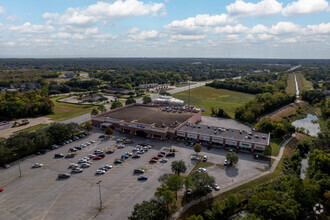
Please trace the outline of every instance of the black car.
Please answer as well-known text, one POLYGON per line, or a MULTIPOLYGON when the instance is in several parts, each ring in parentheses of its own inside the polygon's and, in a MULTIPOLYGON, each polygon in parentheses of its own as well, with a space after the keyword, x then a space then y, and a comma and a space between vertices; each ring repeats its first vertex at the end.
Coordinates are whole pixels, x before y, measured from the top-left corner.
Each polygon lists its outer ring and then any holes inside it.
POLYGON ((62 154, 56 154, 55 153, 54 158, 63 158, 65 156, 62 154))
POLYGON ((166 157, 175 157, 175 153, 173 152, 166 154, 166 157))
POLYGON ((140 155, 137 154, 131 157, 134 159, 136 159, 140 158, 140 155))
POLYGON ((62 173, 64 174, 59 174, 58 177, 59 179, 64 178, 69 178, 70 176, 70 174, 66 173, 62 173))
POLYGON ((99 138, 105 138, 105 135, 100 135, 99 138))
POLYGON ((144 176, 140 176, 139 178, 138 176, 138 181, 144 181, 148 179, 148 177, 144 176))
POLYGON ((78 150, 75 148, 71 148, 70 147, 69 152, 76 152, 78 150))
POLYGON ((106 154, 110 154, 114 153, 114 150, 110 150, 106 151, 106 154))
POLYGON ((82 147, 81 146, 77 146, 76 148, 75 146, 75 149, 80 150, 82 150, 82 147))
POLYGON ((120 160, 116 160, 115 159, 114 164, 121 164, 123 162, 120 160))
POLYGON ((140 174, 146 172, 144 170, 140 169, 135 169, 134 172, 134 174, 140 174))
POLYGON ((64 157, 67 158, 74 158, 75 155, 73 154, 68 154, 64 157))

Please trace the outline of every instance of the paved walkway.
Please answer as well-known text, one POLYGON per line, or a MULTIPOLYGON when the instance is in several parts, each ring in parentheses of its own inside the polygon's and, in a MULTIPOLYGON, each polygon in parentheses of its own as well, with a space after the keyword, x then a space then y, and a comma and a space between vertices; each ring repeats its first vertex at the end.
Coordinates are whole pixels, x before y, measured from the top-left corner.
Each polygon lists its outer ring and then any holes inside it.
POLYGON ((232 189, 249 182, 253 180, 271 173, 275 170, 279 163, 283 155, 285 146, 293 139, 294 135, 292 136, 291 136, 281 143, 279 153, 277 157, 271 157, 275 159, 275 160, 269 170, 253 177, 247 179, 243 181, 235 183, 227 187, 223 188, 221 188, 221 190, 208 195, 197 200, 192 201, 186 204, 182 207, 175 213, 173 214, 171 218, 172 220, 177 219, 181 216, 181 214, 194 205, 199 203, 203 201, 216 196, 232 189))

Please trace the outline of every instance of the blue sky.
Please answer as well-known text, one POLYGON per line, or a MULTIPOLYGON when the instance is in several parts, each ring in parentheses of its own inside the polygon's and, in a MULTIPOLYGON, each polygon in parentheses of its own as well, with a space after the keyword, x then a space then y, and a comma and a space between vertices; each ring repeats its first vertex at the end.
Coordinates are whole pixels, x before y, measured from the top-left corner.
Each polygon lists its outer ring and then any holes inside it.
POLYGON ((193 57, 270 58, 315 58, 330 59, 330 4, 328 0, 287 0, 283 1, 273 0, 154 0, 147 1, 137 0, 106 0, 102 1, 86 0, 0 0, 0 58, 15 57, 19 58, 24 57, 128 57, 193 57))

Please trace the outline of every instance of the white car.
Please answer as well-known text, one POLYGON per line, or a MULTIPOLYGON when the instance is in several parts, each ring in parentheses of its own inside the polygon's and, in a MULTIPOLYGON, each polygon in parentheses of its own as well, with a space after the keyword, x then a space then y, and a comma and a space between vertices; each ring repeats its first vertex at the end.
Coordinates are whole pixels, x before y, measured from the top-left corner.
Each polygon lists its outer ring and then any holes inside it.
POLYGON ((107 169, 111 169, 113 167, 110 165, 104 165, 103 167, 107 169))
POLYGON ((43 166, 43 164, 38 163, 34 163, 32 167, 33 168, 39 168, 43 166))
POLYGON ((200 168, 199 167, 198 172, 203 172, 203 173, 207 171, 207 169, 205 168, 200 168))
POLYGON ((93 158, 97 156, 93 154, 89 154, 88 156, 89 158, 93 158))
POLYGON ((214 184, 213 188, 217 191, 221 190, 220 189, 220 187, 216 184, 214 184))
POLYGON ((87 162, 87 160, 83 158, 80 158, 78 161, 78 163, 83 163, 87 162))
POLYGON ((74 170, 73 168, 71 172, 74 173, 79 173, 83 172, 83 169, 79 168, 75 168, 74 170))
POLYGON ((81 166, 81 168, 89 168, 90 166, 90 164, 86 163, 82 163, 81 166))
POLYGON ((120 149, 125 148, 125 145, 118 145, 117 148, 120 149))
POLYGON ((106 172, 103 170, 98 169, 97 171, 96 169, 96 174, 104 174, 106 172))
POLYGON ((88 157, 84 157, 81 159, 84 159, 88 161, 90 158, 88 157))
POLYGON ((228 164, 227 158, 226 160, 225 158, 224 165, 225 166, 229 165, 228 164))
POLYGON ((70 163, 69 168, 73 168, 73 169, 78 167, 78 164, 72 163, 70 163))
POLYGON ((95 141, 93 140, 91 140, 90 143, 95 143, 95 141))

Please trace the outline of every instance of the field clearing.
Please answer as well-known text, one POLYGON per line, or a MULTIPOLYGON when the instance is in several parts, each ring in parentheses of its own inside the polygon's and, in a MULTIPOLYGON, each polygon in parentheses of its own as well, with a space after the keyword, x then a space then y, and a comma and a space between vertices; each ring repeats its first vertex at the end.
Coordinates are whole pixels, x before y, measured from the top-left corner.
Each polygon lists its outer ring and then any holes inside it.
POLYGON ((288 106, 285 108, 280 110, 273 114, 268 117, 273 120, 279 121, 284 118, 282 117, 288 116, 296 112, 296 111, 300 106, 303 109, 307 107, 308 104, 307 103, 303 101, 299 101, 298 103, 293 103, 288 106))
MULTIPOLYGON (((203 86, 190 90, 190 104, 200 108, 205 108, 205 112, 202 113, 202 115, 207 116, 211 116, 211 108, 213 107, 216 109, 221 108, 230 115, 234 119, 235 109, 243 105, 247 102, 254 99, 255 96, 250 94, 222 89, 216 89, 211 87, 203 86)), ((187 105, 188 103, 188 90, 182 92, 173 94, 172 96, 179 99, 184 100, 187 105)))
POLYGON ((48 117, 52 120, 57 121, 61 121, 65 120, 91 112, 91 110, 95 107, 92 105, 82 105, 72 104, 57 102, 56 100, 66 97, 67 96, 57 96, 51 98, 55 106, 54 107, 54 113, 47 115, 44 117, 48 117))
POLYGON ((296 75, 297 80, 300 93, 303 91, 310 90, 314 89, 313 88, 312 83, 308 81, 307 81, 303 75, 304 74, 299 73, 297 74, 296 75))
POLYGON ((289 74, 288 73, 288 78, 287 82, 286 93, 294 95, 295 93, 296 95, 296 88, 295 84, 294 75, 293 73, 289 74))
POLYGON ((38 124, 33 126, 20 130, 14 132, 14 133, 29 132, 45 127, 49 126, 47 125, 49 124, 38 124))

